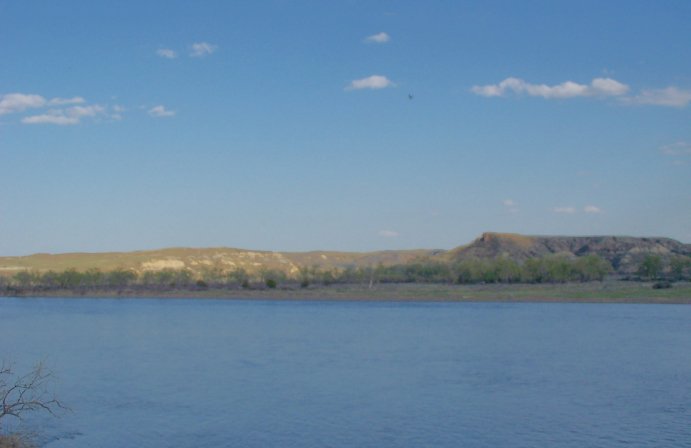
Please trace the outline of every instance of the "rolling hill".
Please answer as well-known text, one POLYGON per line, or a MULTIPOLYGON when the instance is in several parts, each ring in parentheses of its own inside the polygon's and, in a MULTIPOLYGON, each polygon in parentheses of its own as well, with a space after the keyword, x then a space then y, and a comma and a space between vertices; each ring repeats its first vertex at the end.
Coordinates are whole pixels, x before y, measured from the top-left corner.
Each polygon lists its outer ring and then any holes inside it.
POLYGON ((43 272, 50 270, 61 271, 72 268, 81 271, 94 268, 106 271, 117 269, 131 270, 140 274, 149 271, 188 269, 196 274, 211 270, 226 272, 242 269, 251 274, 264 270, 274 270, 283 272, 290 276, 297 274, 301 268, 340 269, 350 266, 367 266, 404 264, 416 259, 433 255, 436 251, 424 250, 381 251, 364 253, 323 251, 305 252, 284 252, 256 251, 228 248, 169 248, 158 250, 128 252, 40 254, 17 257, 0 257, 0 274, 9 275, 24 270, 43 272))
POLYGON ((487 232, 469 244, 449 250, 409 250, 366 252, 341 252, 325 251, 303 252, 281 252, 257 251, 229 248, 171 248, 158 250, 126 252, 43 254, 15 257, 0 257, 0 275, 10 275, 25 270, 43 272, 51 270, 60 271, 73 268, 79 271, 95 268, 104 271, 119 269, 131 270, 140 274, 149 271, 188 269, 197 275, 210 270, 226 272, 242 269, 251 274, 266 270, 277 270, 293 276, 303 268, 336 269, 382 265, 386 266, 409 263, 415 261, 457 262, 465 260, 504 257, 520 262, 536 257, 561 256, 572 258, 588 255, 596 255, 610 262, 617 273, 626 275, 635 272, 643 258, 648 254, 656 254, 664 260, 676 255, 691 256, 691 246, 669 238, 654 237, 648 238, 616 236, 530 236, 487 232))

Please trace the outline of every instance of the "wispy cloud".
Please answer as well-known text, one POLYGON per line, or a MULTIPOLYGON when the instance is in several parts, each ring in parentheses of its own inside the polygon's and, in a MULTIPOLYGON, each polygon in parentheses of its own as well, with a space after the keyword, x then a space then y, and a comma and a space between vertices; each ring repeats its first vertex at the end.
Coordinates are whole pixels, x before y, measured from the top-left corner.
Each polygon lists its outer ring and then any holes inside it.
POLYGON ((680 156, 691 155, 691 143, 683 141, 678 142, 660 147, 659 150, 663 155, 670 156, 680 156))
MULTIPOLYGON (((0 96, 0 115, 9 114, 21 114, 32 110, 34 114, 22 117, 20 122, 24 124, 41 124, 72 125, 79 124, 82 118, 86 117, 109 116, 107 107, 95 104, 90 104, 81 96, 66 98, 57 97, 49 99, 37 94, 11 93, 0 96)), ((114 115, 122 112, 114 111, 114 115)))
POLYGON ((480 86, 472 86, 471 91, 476 94, 487 97, 497 97, 504 96, 510 93, 541 97, 547 99, 564 99, 580 97, 597 96, 601 97, 612 96, 618 96, 626 94, 630 90, 628 86, 620 82, 610 78, 596 78, 592 80, 590 84, 581 84, 571 81, 567 81, 556 85, 538 84, 529 83, 519 78, 509 77, 497 84, 484 85, 480 86))
POLYGON ((63 114, 47 113, 45 114, 35 115, 22 118, 21 122, 25 124, 43 124, 66 125, 74 125, 79 124, 80 121, 78 117, 69 117, 63 114))
POLYGON ((74 97, 72 98, 54 98, 49 101, 48 102, 49 105, 60 105, 79 104, 83 104, 87 101, 84 98, 80 97, 74 97))
MULTIPOLYGON (((579 213, 579 209, 573 206, 562 206, 553 208, 553 212, 560 214, 566 214, 571 215, 579 213)), ((587 205, 582 208, 582 212, 589 214, 596 214, 603 213, 603 211, 600 207, 593 205, 587 205)))
POLYGON ((566 99, 582 97, 592 97, 601 98, 616 97, 621 104, 628 105, 651 105, 684 108, 691 102, 691 90, 684 90, 674 86, 661 89, 651 89, 643 90, 633 96, 629 94, 630 86, 611 78, 595 78, 588 84, 584 84, 568 81, 553 85, 530 83, 515 77, 509 77, 497 84, 479 85, 471 87, 471 92, 481 96, 490 97, 504 97, 510 94, 540 97, 547 99, 566 99))
POLYGON ((35 108, 39 108, 43 107, 47 104, 47 100, 43 97, 35 94, 11 93, 0 96, 0 115, 22 112, 28 109, 35 108))
POLYGON ((351 82, 346 88, 346 90, 376 89, 381 89, 395 86, 395 84, 385 76, 379 75, 373 75, 368 77, 351 81, 351 82))
POLYGON ((123 106, 119 105, 115 105, 112 107, 112 111, 111 118, 114 120, 118 121, 122 119, 123 115, 122 115, 125 111, 126 110, 123 106))
POLYGON ((372 35, 371 35, 365 38, 365 42, 370 43, 374 43, 381 44, 389 42, 391 38, 390 37, 386 32, 382 32, 372 35))
POLYGON ((64 110, 65 115, 79 118, 82 117, 89 117, 98 115, 105 112, 105 110, 102 106, 98 105, 91 105, 87 106, 75 106, 64 110))
POLYGON ((165 108, 163 105, 158 105, 151 108, 147 111, 150 116, 158 118, 163 117, 170 117, 175 116, 176 112, 165 108))
POLYGON ((577 211, 575 207, 571 206, 562 206, 560 207, 556 207, 552 210, 556 213, 563 214, 575 214, 577 211))
POLYGON ((193 43, 190 48, 191 48, 190 55, 192 57, 204 57, 209 55, 213 53, 217 50, 218 46, 205 42, 199 42, 197 43, 193 43))
POLYGON ((49 106, 58 106, 76 104, 83 104, 87 101, 82 97, 62 98, 57 97, 49 100, 40 95, 34 94, 11 93, 0 96, 0 115, 5 114, 24 112, 29 109, 43 108, 49 106))
POLYGON ((515 201, 511 199, 506 199, 502 201, 502 203, 507 210, 511 213, 517 213, 519 212, 518 203, 515 201))
POLYGON ((662 146, 658 148, 659 152, 663 155, 669 158, 674 159, 670 162, 676 166, 682 166, 686 165, 691 159, 691 143, 684 141, 679 141, 672 144, 662 146))
POLYGON ((400 236, 400 233, 396 231, 390 230, 382 230, 378 232, 378 235, 387 238, 394 238, 400 236))
POLYGON ((87 106, 77 106, 61 109, 51 109, 44 113, 40 114, 23 117, 20 121, 24 124, 43 124, 66 125, 78 125, 83 117, 87 117, 106 116, 107 110, 103 106, 97 105, 89 105, 87 106))
POLYGON ((156 51, 157 55, 163 58, 170 59, 174 59, 178 57, 178 54, 174 50, 166 48, 161 48, 156 51))
POLYGON ((639 105, 651 105, 673 107, 682 108, 687 106, 691 101, 691 91, 687 90, 683 90, 673 86, 662 89, 655 89, 643 90, 638 95, 622 99, 625 104, 639 105))

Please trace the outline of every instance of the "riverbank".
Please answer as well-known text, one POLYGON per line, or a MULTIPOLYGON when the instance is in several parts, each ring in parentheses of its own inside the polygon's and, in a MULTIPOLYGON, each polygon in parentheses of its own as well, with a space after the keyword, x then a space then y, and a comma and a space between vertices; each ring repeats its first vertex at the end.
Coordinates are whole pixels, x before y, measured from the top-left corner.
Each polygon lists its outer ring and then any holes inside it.
POLYGON ((691 304, 691 282, 677 283, 666 289, 653 289, 651 283, 612 281, 599 282, 556 284, 501 284, 479 285, 417 284, 378 284, 371 288, 366 285, 339 285, 299 287, 216 289, 161 290, 126 289, 122 290, 77 290, 24 291, 5 295, 16 297, 60 297, 121 298, 196 298, 250 300, 319 300, 348 301, 410 301, 433 302, 574 302, 603 303, 654 303, 691 304))

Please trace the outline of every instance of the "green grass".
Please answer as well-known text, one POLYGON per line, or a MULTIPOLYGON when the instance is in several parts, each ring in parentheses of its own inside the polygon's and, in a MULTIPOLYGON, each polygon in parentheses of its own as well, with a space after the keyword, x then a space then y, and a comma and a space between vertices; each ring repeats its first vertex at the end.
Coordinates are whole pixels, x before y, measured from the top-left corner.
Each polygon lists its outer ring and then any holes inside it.
POLYGON ((143 290, 105 291, 53 291, 45 293, 29 293, 29 295, 72 297, 154 297, 187 298, 250 299, 290 300, 333 300, 354 301, 363 300, 386 301, 450 301, 537 302, 583 302, 606 303, 691 303, 691 283, 678 283, 669 289, 653 289, 650 283, 614 281, 559 284, 507 284, 473 285, 407 284, 379 284, 370 289, 367 285, 346 285, 312 286, 303 289, 298 286, 285 287, 279 284, 275 289, 260 288, 252 289, 226 289, 147 291, 143 290))

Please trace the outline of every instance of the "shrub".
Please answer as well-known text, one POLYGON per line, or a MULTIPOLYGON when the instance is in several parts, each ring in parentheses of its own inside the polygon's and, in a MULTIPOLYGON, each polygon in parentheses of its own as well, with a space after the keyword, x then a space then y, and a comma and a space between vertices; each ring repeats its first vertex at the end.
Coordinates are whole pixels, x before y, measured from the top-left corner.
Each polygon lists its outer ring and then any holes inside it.
POLYGON ((663 263, 661 257, 657 255, 647 254, 639 266, 638 274, 645 279, 653 280, 658 278, 662 272, 663 268, 663 263))
POLYGON ((28 437, 16 434, 10 434, 6 435, 0 435, 0 448, 33 448, 35 445, 28 440, 28 437))
MULTIPOLYGON (((48 387, 54 374, 39 362, 30 372, 24 375, 17 375, 10 364, 2 363, 0 367, 0 397, 2 401, 0 409, 0 431, 7 420, 16 419, 20 420, 28 413, 42 411, 55 415, 59 409, 66 409, 49 391, 48 387)), ((26 435, 14 433, 12 434, 0 434, 0 448, 29 448, 34 446, 26 435)))

